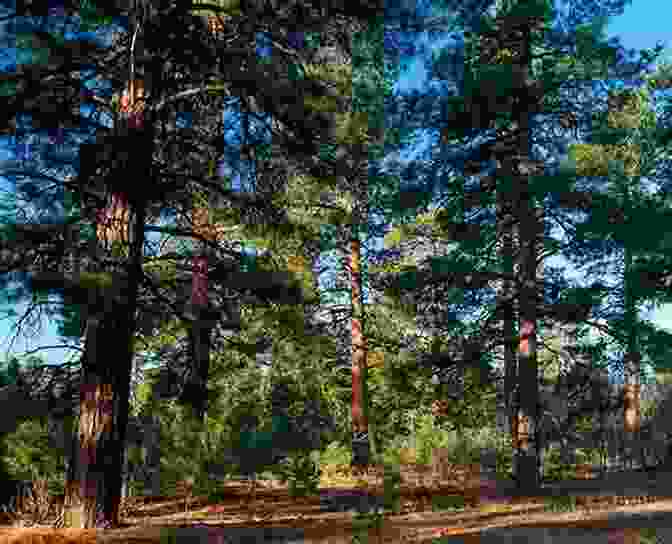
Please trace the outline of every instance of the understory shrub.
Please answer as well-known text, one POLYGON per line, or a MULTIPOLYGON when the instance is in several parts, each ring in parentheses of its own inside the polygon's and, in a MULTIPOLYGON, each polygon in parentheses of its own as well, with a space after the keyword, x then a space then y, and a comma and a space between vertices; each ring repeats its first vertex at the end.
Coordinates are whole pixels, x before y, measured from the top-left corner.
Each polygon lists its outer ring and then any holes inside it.
POLYGON ((548 448, 544 457, 544 478, 549 481, 560 481, 575 477, 575 466, 573 465, 564 463, 561 457, 560 448, 554 445, 548 448))
POLYGON ((318 491, 322 471, 319 465, 319 461, 315 459, 316 456, 308 452, 298 452, 292 454, 286 459, 277 465, 277 474, 282 484, 287 483, 289 488, 289 492, 292 497, 315 495, 318 491))
POLYGON ((384 492, 383 499, 383 505, 386 510, 390 510, 396 513, 400 511, 401 499, 400 485, 402 481, 399 466, 384 465, 383 488, 384 492))
POLYGON ((445 436, 445 432, 438 429, 434 423, 434 417, 430 414, 423 414, 416 419, 416 435, 415 439, 416 445, 416 460, 419 465, 427 465, 431 463, 431 458, 433 450, 441 445, 443 436, 445 436))
POLYGON ((351 463, 352 453, 350 449, 336 441, 334 441, 327 446, 320 454, 320 462, 321 466, 349 465, 351 463))

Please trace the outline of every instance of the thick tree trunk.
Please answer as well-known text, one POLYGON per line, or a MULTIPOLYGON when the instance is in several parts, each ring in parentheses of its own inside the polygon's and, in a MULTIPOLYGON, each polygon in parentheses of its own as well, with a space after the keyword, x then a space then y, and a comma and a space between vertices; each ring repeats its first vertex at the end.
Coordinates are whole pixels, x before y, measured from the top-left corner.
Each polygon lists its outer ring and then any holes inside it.
MULTIPOLYGON (((143 198, 126 194, 122 197, 112 198, 113 206, 123 201, 125 208, 122 214, 106 213, 116 219, 99 230, 99 240, 106 254, 115 254, 113 243, 121 244, 123 250, 116 254, 125 273, 115 279, 119 284, 101 291, 102 300, 93 301, 94 310, 88 317, 80 387, 80 406, 79 431, 76 440, 76 452, 69 467, 64 508, 65 526, 79 528, 109 527, 118 525, 122 482, 123 455, 129 414, 129 402, 138 287, 142 272, 142 256, 144 237, 145 205, 143 198)), ((144 90, 141 81, 131 88, 123 105, 130 136, 142 141, 143 136, 142 103, 132 104, 136 98, 140 99, 144 90)), ((135 162, 136 171, 131 174, 140 179, 149 179, 149 159, 140 155, 135 162)))
MULTIPOLYGON (((519 171, 527 154, 527 132, 524 115, 518 130, 519 156, 501 160, 499 169, 500 179, 515 179, 515 202, 514 216, 519 228, 518 276, 521 287, 518 293, 519 309, 519 336, 517 373, 513 371, 515 358, 509 353, 508 384, 507 393, 511 395, 511 429, 514 452, 513 470, 519 489, 532 493, 537 491, 541 482, 541 460, 538 363, 537 358, 537 264, 538 234, 540 230, 539 214, 529 193, 529 181, 519 171), (512 387, 515 379, 517 389, 512 387)), ((508 333, 514 327, 505 323, 508 333)), ((505 317, 511 318, 511 308, 505 317)))
POLYGON ((110 248, 112 255, 117 258, 128 257, 125 253, 128 249, 128 240, 129 206, 125 195, 117 193, 112 193, 107 207, 99 213, 97 224, 97 237, 105 246, 110 248))
POLYGON ((521 335, 519 354, 519 386, 517 408, 518 407, 516 437, 516 475, 520 489, 536 490, 540 484, 539 477, 539 465, 540 445, 538 441, 538 373, 536 337, 536 322, 531 304, 522 303, 521 308, 521 319, 520 323, 521 335))
POLYGON ((88 333, 80 390, 80 412, 79 431, 75 438, 77 451, 70 464, 65 498, 66 526, 78 528, 89 528, 118 524, 118 512, 122 481, 123 450, 128 419, 130 384, 130 369, 127 362, 131 358, 129 337, 126 313, 121 307, 115 316, 106 316, 103 323, 98 324, 97 330, 88 333))
POLYGON ((539 398, 539 378, 537 354, 537 299, 538 283, 537 260, 539 237, 542 231, 539 212, 530 193, 529 181, 523 171, 531 164, 529 160, 528 116, 523 113, 519 118, 518 140, 519 156, 511 161, 515 166, 505 168, 514 174, 517 200, 516 215, 520 235, 519 270, 520 285, 519 298, 520 341, 518 355, 517 427, 515 436, 516 440, 516 478, 520 490, 532 493, 537 491, 541 483, 541 458, 539 398))
MULTIPOLYGON (((66 527, 87 528, 117 525, 122 482, 123 455, 126 427, 128 420, 132 350, 131 346, 135 296, 125 290, 132 300, 113 300, 114 295, 98 306, 97 311, 88 318, 80 388, 80 408, 79 429, 75 439, 75 451, 69 467, 64 506, 66 527)), ((112 209, 123 203, 123 211, 107 216, 120 220, 108 222, 98 229, 101 240, 119 258, 126 257, 122 252, 118 252, 116 244, 127 247, 128 225, 120 226, 118 221, 129 219, 126 200, 112 196, 112 209)))
MULTIPOLYGON (((537 354, 537 294, 539 281, 537 259, 540 234, 543 232, 541 221, 541 212, 537 210, 529 191, 529 182, 526 177, 518 173, 515 193, 518 197, 516 213, 520 236, 519 271, 520 284, 519 299, 520 340, 518 354, 518 386, 516 407, 518 411, 514 436, 515 442, 515 475, 520 490, 533 493, 539 489, 541 482, 541 452, 539 376, 537 354)), ((516 171, 522 170, 528 151, 527 117, 522 114, 518 137, 521 156, 517 160, 516 171)))
MULTIPOLYGON (((493 146, 492 151, 499 163, 496 176, 502 192, 510 191, 508 197, 513 204, 513 213, 519 234, 518 303, 519 334, 517 382, 518 387, 514 399, 516 412, 512 418, 513 422, 512 437, 515 449, 514 474, 519 490, 532 494, 537 493, 540 486, 541 460, 538 363, 537 358, 537 295, 539 280, 537 276, 539 236, 543 233, 531 186, 530 176, 535 175, 540 170, 530 158, 530 105, 527 99, 527 86, 523 85, 520 89, 515 89, 516 98, 510 106, 511 120, 506 133, 501 134, 499 145, 493 146)), ((531 59, 531 29, 513 21, 509 16, 497 17, 496 31, 490 37, 496 40, 496 47, 481 47, 482 64, 497 64, 496 52, 507 49, 517 58, 516 64, 520 71, 522 81, 526 81, 531 59), (507 25, 516 25, 515 31, 507 29, 507 25)))
POLYGON ((136 302, 137 281, 129 281, 129 296, 126 300, 113 302, 111 310, 98 319, 91 317, 88 325, 80 388, 80 406, 79 433, 74 437, 76 450, 69 468, 65 502, 66 526, 85 528, 100 526, 114 526, 119 523, 118 512, 122 481, 123 450, 126 442, 132 362, 132 335, 136 302))

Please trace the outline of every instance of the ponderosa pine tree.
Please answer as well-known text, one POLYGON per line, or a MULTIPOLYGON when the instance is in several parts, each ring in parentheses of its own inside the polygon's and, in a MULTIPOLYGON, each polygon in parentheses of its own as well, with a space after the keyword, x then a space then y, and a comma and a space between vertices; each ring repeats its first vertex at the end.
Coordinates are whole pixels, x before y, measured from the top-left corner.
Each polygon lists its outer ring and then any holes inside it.
MULTIPOLYGON (((622 292, 618 298, 621 314, 617 311, 610 320, 611 334, 621 346, 624 354, 623 423, 624 436, 631 449, 639 445, 640 415, 639 411, 640 381, 645 377, 642 363, 657 366, 663 363, 642 357, 642 324, 651 343, 648 324, 639 323, 639 309, 647 293, 659 301, 668 294, 666 289, 661 293, 651 293, 650 289, 642 290, 633 271, 633 263, 639 253, 643 252, 649 255, 664 251, 665 240, 657 239, 652 243, 633 233, 651 225, 664 225, 670 218, 669 212, 656 194, 644 189, 643 178, 655 173, 668 148, 667 131, 658 126, 655 113, 651 108, 651 93, 656 87, 655 79, 649 77, 646 84, 638 89, 610 90, 603 126, 592 134, 592 143, 574 146, 572 150, 579 174, 590 178, 605 176, 611 178, 607 193, 611 199, 610 213, 579 226, 578 231, 585 242, 600 240, 607 253, 622 253, 622 262, 615 267, 621 277, 622 292), (643 221, 638 228, 637 220, 643 221), (622 171, 617 165, 622 162, 622 171)), ((669 349, 669 339, 656 347, 650 346, 644 352, 660 354, 660 349, 669 349)), ((611 255, 607 254, 601 262, 603 268, 611 255)), ((662 188, 658 182, 655 190, 659 195, 662 188)), ((592 270, 599 263, 591 263, 592 270)))
MULTIPOLYGON (((553 202, 557 209, 588 208, 589 194, 575 190, 572 176, 545 171, 542 162, 534 156, 530 144, 533 128, 540 115, 561 114, 572 101, 557 101, 558 91, 564 84, 576 87, 577 83, 567 81, 568 65, 565 51, 569 51, 574 69, 588 70, 598 68, 595 77, 604 77, 606 67, 614 64, 617 48, 601 44, 591 27, 579 27, 576 34, 566 34, 554 29, 543 43, 541 31, 548 30, 553 10, 545 2, 516 2, 505 5, 493 20, 485 18, 469 40, 476 50, 467 54, 461 97, 448 97, 442 139, 455 150, 440 157, 464 172, 465 160, 471 167, 471 175, 484 170, 483 163, 488 160, 495 170, 481 177, 479 185, 465 194, 458 177, 454 186, 442 189, 453 190, 463 209, 486 211, 492 201, 493 192, 508 193, 518 238, 514 253, 518 266, 514 277, 482 267, 465 267, 467 262, 453 258, 432 259, 432 273, 414 275, 415 288, 439 281, 449 281, 463 289, 485 288, 490 281, 508 279, 514 283, 519 325, 517 363, 515 423, 513 436, 517 451, 515 470, 519 485, 534 489, 540 484, 540 440, 536 327, 539 320, 584 322, 605 291, 604 285, 577 288, 560 281, 545 288, 556 294, 541 305, 541 288, 537 268, 541 253, 538 245, 543 242, 561 248, 563 244, 548 241, 548 210, 542 213, 541 203, 553 202), (493 135, 475 143, 478 134, 493 135), (592 63, 596 58, 603 58, 599 67, 592 63)), ((448 207, 438 221, 447 236, 464 247, 488 247, 483 237, 494 230, 488 214, 474 215, 467 222, 448 207)), ((495 329, 492 334, 481 336, 507 342, 495 329)), ((643 68, 630 66, 620 72, 631 73, 643 68)), ((575 29, 580 21, 574 20, 569 27, 575 29)))
MULTIPOLYGON (((308 117, 292 115, 278 100, 278 91, 259 69, 253 75, 238 62, 213 62, 225 52, 210 43, 203 47, 202 34, 197 40, 198 25, 179 5, 157 14, 143 9, 142 13, 132 12, 132 24, 127 35, 132 36, 142 29, 142 53, 135 52, 139 79, 143 79, 141 65, 145 71, 145 118, 141 127, 112 126, 123 129, 114 142, 97 140, 98 149, 91 152, 112 150, 119 157, 98 156, 96 161, 86 152, 81 155, 90 161, 91 169, 81 171, 73 189, 86 193, 93 177, 110 181, 103 198, 112 198, 114 194, 127 193, 128 210, 121 213, 129 218, 128 236, 130 245, 125 263, 117 260, 114 272, 105 271, 91 284, 84 285, 81 274, 73 277, 59 272, 38 273, 33 265, 32 285, 46 289, 55 287, 65 291, 74 303, 88 304, 85 354, 83 359, 81 436, 80 462, 77 468, 79 478, 70 480, 69 505, 71 510, 81 508, 78 520, 70 519, 72 524, 90 527, 94 525, 96 508, 102 504, 102 516, 109 523, 116 523, 122 445, 128 408, 128 380, 133 352, 132 339, 134 333, 139 285, 143 282, 142 259, 146 213, 171 193, 173 202, 186 206, 191 193, 186 182, 196 178, 200 184, 234 202, 252 204, 255 199, 242 198, 209 183, 196 172, 181 173, 181 178, 164 184, 158 192, 142 186, 133 187, 124 182, 123 164, 129 164, 129 153, 139 153, 144 171, 139 173, 140 178, 157 182, 160 178, 152 164, 154 134, 162 107, 179 97, 180 92, 171 94, 170 84, 184 87, 184 83, 174 83, 181 74, 192 73, 192 77, 207 79, 202 69, 182 70, 176 65, 184 62, 190 39, 199 49, 199 55, 189 57, 193 65, 212 66, 222 72, 221 78, 239 89, 254 84, 256 98, 287 126, 295 130, 291 139, 297 151, 297 142, 306 144, 303 153, 308 155, 314 127, 308 117), (177 20, 185 20, 188 35, 180 51, 172 41, 156 63, 153 50, 159 46, 158 37, 169 28, 176 29, 177 20), (114 358, 125 362, 115 366, 103 364, 108 346, 115 346, 119 351, 114 358), (139 148, 131 145, 128 128, 139 136, 134 142, 148 144, 139 148), (102 470, 95 460, 110 459, 113 465, 102 470), (161 80, 161 74, 171 74, 175 81, 161 80), (166 61, 175 63, 172 70, 164 71, 166 61), (104 178, 97 169, 110 165, 104 178), (92 385, 90 400, 86 383, 92 385), (260 80, 268 82, 265 92, 260 80), (87 458, 86 454, 95 452, 96 456, 87 458), (90 418, 94 412, 103 417, 90 418), (104 439, 96 440, 101 432, 104 439)), ((297 292, 286 290, 287 282, 282 277, 276 285, 254 286, 252 280, 228 269, 229 264, 214 266, 221 280, 229 287, 278 297, 278 288, 288 294, 297 292)), ((114 82, 118 89, 137 78, 125 76, 122 64, 114 82)), ((44 229, 41 240, 48 243, 60 229, 44 229)), ((184 97, 207 92, 207 84, 199 88, 182 91, 184 97)), ((352 6, 356 13, 366 15, 366 6, 352 6)), ((13 103, 22 103, 25 93, 17 92, 13 103)), ((254 34, 244 31, 243 42, 249 43, 254 34)), ((134 47, 133 40, 121 46, 122 52, 134 47)), ((254 14, 254 10, 242 15, 243 19, 254 14)), ((89 99, 104 107, 93 95, 89 99)), ((82 201, 85 212, 92 207, 82 201)), ((173 38, 185 35, 180 31, 173 34, 173 38)), ((227 48, 227 55, 240 54, 227 48)), ((35 232, 40 229, 26 228, 25 232, 35 232)), ((283 96, 288 96, 290 88, 286 86, 283 96)), ((264 199, 257 198, 256 203, 263 204, 264 199)))

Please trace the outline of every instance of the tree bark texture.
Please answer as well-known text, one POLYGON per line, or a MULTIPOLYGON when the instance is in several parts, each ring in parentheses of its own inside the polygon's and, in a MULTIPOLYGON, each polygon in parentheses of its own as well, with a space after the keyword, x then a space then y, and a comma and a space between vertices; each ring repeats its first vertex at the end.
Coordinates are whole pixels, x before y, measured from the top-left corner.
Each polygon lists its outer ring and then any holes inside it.
MULTIPOLYGON (((145 205, 140 195, 126 193, 123 200, 128 206, 122 217, 126 219, 126 226, 111 224, 102 229, 100 242, 106 254, 113 250, 105 243, 118 237, 119 232, 125 233, 128 241, 120 240, 125 250, 116 254, 120 266, 125 272, 117 289, 99 295, 107 298, 102 303, 95 301, 96 310, 88 315, 80 388, 80 413, 78 435, 74 437, 76 452, 68 469, 64 510, 64 522, 67 527, 81 528, 110 527, 118 525, 122 483, 123 453, 127 431, 138 286, 142 272, 142 251, 144 239, 145 205)), ((142 84, 130 85, 130 104, 122 100, 129 136, 143 129, 142 112, 142 84)), ((133 163, 141 166, 129 175, 142 179, 150 180, 146 157, 141 157, 133 163)))
POLYGON ((368 401, 366 387, 367 365, 367 350, 366 339, 363 333, 363 309, 361 287, 360 254, 360 244, 358 239, 352 239, 351 244, 350 266, 351 270, 351 299, 353 312, 352 317, 352 414, 353 436, 352 446, 353 450, 352 465, 359 467, 364 467, 370 464, 370 445, 368 431, 368 401))

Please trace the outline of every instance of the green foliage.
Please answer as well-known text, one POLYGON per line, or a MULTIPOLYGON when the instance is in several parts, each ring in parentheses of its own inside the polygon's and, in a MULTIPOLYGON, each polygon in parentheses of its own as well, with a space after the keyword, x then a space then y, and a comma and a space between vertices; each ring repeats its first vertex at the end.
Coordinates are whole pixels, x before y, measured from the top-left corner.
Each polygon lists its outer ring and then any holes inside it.
POLYGON ((107 25, 112 23, 112 17, 103 15, 102 16, 100 8, 98 8, 93 0, 81 0, 80 7, 81 26, 83 31, 91 31, 96 29, 101 26, 107 25))
MULTIPOLYGON (((246 436, 240 429, 246 419, 255 420, 258 431, 254 447, 269 447, 274 433, 305 438, 328 415, 335 414, 337 427, 342 436, 349 436, 350 427, 348 416, 351 393, 347 379, 330 370, 332 344, 308 338, 303 329, 302 315, 289 309, 250 312, 246 330, 215 363, 209 386, 218 394, 217 402, 211 406, 205 428, 190 420, 175 402, 154 403, 151 398, 149 384, 139 385, 133 415, 157 410, 161 417, 163 465, 175 478, 186 472, 203 475, 208 464, 219 461, 228 448, 242 447, 246 436), (266 335, 273 339, 273 366, 278 370, 269 378, 256 371, 257 339, 266 335), (287 397, 279 412, 273 404, 274 387, 281 383, 287 390, 287 397)), ((371 337, 382 344, 385 355, 385 370, 370 372, 369 389, 372 397, 371 422, 380 445, 388 449, 412 432, 418 443, 418 461, 427 464, 433 448, 448 442, 455 461, 463 463, 477 460, 478 450, 471 441, 471 431, 492 422, 493 410, 489 407, 493 391, 478 368, 466 370, 464 396, 451 403, 444 425, 439 425, 420 407, 427 406, 434 392, 426 372, 412 365, 414 354, 401 354, 394 342, 384 346, 384 340, 397 340, 401 337, 401 311, 386 322, 369 320, 371 337), (415 425, 409 421, 409 414, 419 414, 415 425), (445 427, 459 430, 460 438, 453 438, 458 432, 447 432, 445 427), (383 335, 387 325, 394 334, 383 335)), ((351 84, 356 113, 365 112, 370 116, 354 115, 346 118, 352 131, 344 133, 342 141, 350 144, 365 140, 364 134, 371 124, 380 121, 381 98, 390 94, 393 80, 384 69, 382 21, 377 21, 358 37, 351 77, 347 67, 335 68, 333 76, 343 94, 349 94, 351 84)), ((292 441, 297 452, 290 456, 284 467, 286 479, 294 490, 309 489, 319 478, 319 470, 307 452, 315 442, 292 441)), ((497 80, 499 93, 505 94, 512 89, 511 52, 505 49, 499 52, 497 66, 485 67, 471 75, 471 83, 480 88, 486 78, 497 80)), ((586 58, 594 54, 596 29, 588 28, 579 32, 578 55, 586 58)), ((176 342, 178 330, 167 326, 153 339, 154 345, 176 342)), ((585 293, 576 292, 562 300, 576 305, 598 300, 585 293)), ((349 451, 333 445, 322 453, 325 457, 348 459, 349 451)), ((15 461, 25 468, 36 452, 26 447, 17 453, 15 461)), ((537 15, 548 16, 549 2, 525 3, 525 10, 534 9, 537 15)), ((333 105, 327 100, 315 98, 311 103, 315 108, 330 111, 333 105)), ((503 471, 510 465, 510 450, 501 447, 503 471)), ((400 226, 391 237, 398 245, 403 239, 400 226)), ((324 79, 328 74, 314 70, 309 74, 324 79)), ((84 18, 91 18, 91 8, 82 7, 84 18)), ((410 273, 407 286, 415 284, 418 277, 410 273)), ((403 129, 396 129, 395 141, 401 142, 403 129)), ((166 270, 163 279, 172 279, 175 270, 166 270)), ((563 60, 572 68, 579 61, 569 58, 563 60)), ((341 212, 339 222, 347 220, 347 214, 341 212)), ((253 448, 251 434, 246 447, 253 448)), ((612 54, 611 50, 603 48, 601 53, 612 54)), ((436 269, 444 263, 435 260, 436 269)))
POLYGON ((350 465, 352 456, 351 448, 349 448, 337 442, 331 442, 320 454, 320 466, 333 465, 350 465))
MULTIPOLYGON (((478 368, 465 368, 464 373, 464 391, 458 398, 452 399, 448 404, 445 415, 439 417, 439 422, 444 428, 453 430, 472 429, 481 428, 494 420, 495 414, 495 406, 494 402, 495 392, 494 384, 485 382, 482 378, 484 371, 478 368)), ((445 398, 440 385, 438 397, 439 401, 445 398)))
POLYGON ((7 434, 3 437, 4 451, 0 464, 6 466, 9 473, 14 480, 33 480, 43 477, 48 480, 49 488, 52 493, 63 493, 65 473, 65 459, 50 443, 48 434, 46 418, 22 421, 14 432, 7 434))
POLYGON ((310 453, 302 452, 291 455, 285 460, 281 462, 276 470, 280 481, 288 484, 290 496, 295 497, 303 497, 317 494, 321 477, 322 471, 319 466, 319 462, 314 459, 310 453))
POLYGON ((576 497, 572 495, 554 495, 547 498, 546 501, 546 510, 554 512, 563 512, 572 511, 576 510, 576 497))
POLYGON ((400 486, 401 482, 400 465, 394 465, 387 463, 389 464, 384 464, 383 487, 383 505, 385 509, 397 513, 399 512, 401 505, 401 493, 400 486))
MULTIPOLYGON (((474 454, 469 457, 475 459, 473 462, 480 462, 479 457, 484 450, 494 452, 496 457, 496 463, 495 470, 498 478, 506 479, 512 477, 512 471, 513 449, 511 443, 511 439, 509 433, 501 433, 494 425, 492 421, 479 430, 469 431, 462 438, 475 449, 474 454)), ((449 441, 446 446, 450 449, 455 447, 451 445, 453 441, 449 441)), ((454 441, 457 442, 457 433, 454 433, 454 441)))
POLYGON ((604 40, 604 35, 607 23, 607 19, 603 17, 595 17, 591 23, 584 24, 577 27, 576 32, 577 56, 585 61, 589 59, 594 63, 601 61, 601 66, 613 65, 616 60, 616 49, 606 44, 604 40))
POLYGON ((132 402, 129 409, 130 415, 136 417, 144 413, 151 413, 151 409, 149 408, 152 404, 152 394, 151 396, 152 388, 150 382, 146 380, 138 384, 133 394, 134 402, 132 402))
POLYGON ((0 386, 4 386, 12 384, 16 384, 20 373, 21 366, 18 359, 15 357, 11 357, 3 363, 0 369, 0 386))
POLYGON ((57 331, 60 337, 68 341, 77 341, 81 338, 84 327, 82 315, 81 306, 77 305, 73 305, 63 304, 62 309, 62 316, 56 318, 57 326, 57 331))
MULTIPOLYGON (((305 364, 312 356, 288 352, 285 360, 283 350, 298 347, 289 340, 275 342, 274 369, 270 374, 263 373, 256 365, 256 351, 248 353, 234 349, 228 351, 226 359, 215 352, 211 365, 208 387, 212 392, 213 401, 209 404, 206 427, 189 420, 189 414, 175 400, 152 402, 149 384, 141 384, 136 391, 137 405, 134 409, 135 413, 150 412, 158 414, 161 422, 162 469, 169 479, 179 479, 181 474, 189 473, 195 475, 198 487, 200 478, 207 481, 207 467, 213 465, 226 466, 229 475, 238 474, 251 455, 269 462, 271 448, 300 454, 326 447, 330 441, 332 424, 330 415, 333 399, 329 399, 327 375, 305 364), (285 395, 281 402, 273 392, 284 389, 285 395), (246 423, 253 424, 244 431, 246 423), (239 455, 247 450, 248 455, 239 455)), ((255 321, 253 327, 248 328, 248 335, 254 338, 257 331, 262 336, 266 326, 264 319, 255 321)), ((270 317, 272 313, 259 311, 254 315, 270 317)), ((305 343, 298 349, 310 351, 310 343, 305 343)), ((260 464, 254 468, 261 470, 265 467, 260 464)))
POLYGON ((366 31, 354 35, 352 67, 353 110, 357 112, 367 112, 370 117, 370 123, 375 126, 382 126, 383 103, 385 98, 392 94, 394 84, 395 68, 386 59, 384 53, 384 20, 380 18, 370 22, 366 31))
POLYGON ((381 530, 388 512, 398 512, 400 508, 400 488, 401 478, 398 464, 394 466, 387 464, 385 466, 384 485, 383 508, 376 506, 369 512, 364 512, 358 511, 353 518, 353 542, 367 541, 368 531, 373 528, 381 530))
POLYGON ((334 437, 336 430, 336 425, 329 409, 329 402, 325 397, 323 390, 316 378, 311 380, 308 372, 303 381, 286 377, 272 376, 271 390, 267 401, 270 405, 272 423, 277 427, 273 429, 283 444, 282 435, 286 435, 287 445, 294 451, 307 451, 325 449, 334 437), (285 430, 276 426, 281 422, 285 422, 285 430), (282 391, 282 398, 278 398, 278 391, 282 391))
POLYGON ((504 434, 503 438, 505 438, 507 443, 501 446, 496 449, 496 473, 498 478, 507 479, 513 477, 513 449, 510 444, 510 440, 508 436, 504 434))
POLYGON ((440 495, 432 497, 432 510, 437 511, 444 511, 448 510, 454 512, 464 511, 465 505, 465 499, 463 495, 440 495))
MULTIPOLYGON (((376 377, 369 382, 369 388, 371 401, 370 412, 370 420, 375 431, 375 438, 378 450, 383 451, 390 445, 397 441, 398 436, 402 438, 410 435, 415 431, 414 418, 426 401, 422 397, 429 398, 425 391, 423 395, 423 384, 421 379, 414 376, 412 372, 404 373, 401 367, 398 367, 399 373, 394 372, 398 369, 389 368, 386 357, 386 368, 378 375, 371 373, 376 377), (408 378, 407 389, 403 391, 403 384, 404 377, 408 378)), ((394 364, 390 357, 390 365, 394 364)))
POLYGON ((402 448, 408 448, 411 443, 412 443, 411 438, 402 437, 398 437, 394 440, 389 442, 383 450, 381 454, 382 460, 385 465, 398 466, 404 464, 404 460, 402 458, 402 448))
POLYGON ((361 512, 357 512, 353 519, 353 536, 352 540, 353 544, 362 542, 366 543, 368 540, 368 529, 375 528, 380 531, 384 522, 385 513, 375 510, 367 513, 361 512))
POLYGON ((428 465, 431 463, 432 451, 441 444, 441 436, 436 430, 432 416, 428 414, 424 414, 418 418, 416 426, 417 460, 417 464, 428 465))
POLYGON ((463 465, 480 462, 481 446, 481 440, 476 440, 476 433, 466 432, 461 434, 454 431, 449 431, 440 435, 440 439, 435 441, 432 447, 444 447, 448 449, 448 457, 453 463, 463 465))
MULTIPOLYGON (((178 405, 175 400, 161 402, 157 410, 161 426, 160 438, 161 458, 161 480, 162 492, 169 493, 171 484, 189 474, 195 478, 195 488, 209 488, 210 484, 207 468, 213 464, 221 464, 224 457, 226 443, 234 440, 237 434, 229 425, 212 419, 208 416, 205 430, 200 423, 193 420, 188 409, 178 405)), ((235 468, 232 463, 231 473, 235 468)))
POLYGON ((552 482, 575 478, 576 470, 574 466, 566 464, 562 462, 560 449, 556 446, 550 446, 547 450, 544 460, 544 478, 548 481, 552 482))
POLYGON ((208 503, 215 504, 223 501, 230 497, 230 491, 227 491, 220 483, 215 483, 207 493, 207 499, 208 503))

